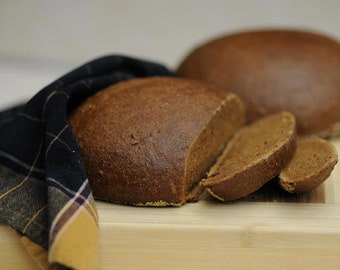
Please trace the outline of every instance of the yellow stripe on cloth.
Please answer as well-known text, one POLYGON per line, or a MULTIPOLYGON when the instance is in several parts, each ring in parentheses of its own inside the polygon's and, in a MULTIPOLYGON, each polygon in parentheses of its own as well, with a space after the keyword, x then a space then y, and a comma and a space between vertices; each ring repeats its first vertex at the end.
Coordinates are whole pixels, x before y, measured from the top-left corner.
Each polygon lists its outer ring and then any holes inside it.
POLYGON ((58 263, 76 270, 92 270, 97 268, 99 253, 99 232, 98 227, 93 217, 86 208, 82 207, 77 210, 77 211, 67 222, 59 232, 49 250, 48 259, 50 263, 58 263))

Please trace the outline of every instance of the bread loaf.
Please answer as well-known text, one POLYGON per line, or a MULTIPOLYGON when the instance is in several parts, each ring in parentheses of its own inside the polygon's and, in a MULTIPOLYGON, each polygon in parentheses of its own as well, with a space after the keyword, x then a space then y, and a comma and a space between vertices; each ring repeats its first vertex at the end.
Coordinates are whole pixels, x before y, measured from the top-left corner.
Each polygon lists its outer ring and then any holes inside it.
POLYGON ((222 91, 214 86, 201 82, 186 79, 157 77, 153 78, 135 79, 119 83, 101 91, 87 100, 72 113, 69 118, 69 123, 77 141, 82 154, 86 171, 95 197, 103 200, 140 206, 165 206, 169 205, 178 206, 196 197, 198 190, 198 183, 206 174, 231 137, 245 122, 245 111, 243 103, 236 95, 222 91))
POLYGON ((235 200, 250 194, 257 190, 270 180, 279 174, 281 170, 285 167, 291 158, 295 150, 296 133, 295 131, 296 125, 294 116, 286 111, 261 118, 247 126, 243 127, 237 132, 215 164, 210 170, 207 178, 200 183, 208 192, 216 198, 223 201, 235 200))
POLYGON ((237 33, 220 37, 201 45, 195 49, 183 60, 178 69, 178 75, 191 78, 204 80, 228 91, 234 92, 245 102, 247 110, 247 120, 252 121, 265 115, 285 110, 293 113, 296 117, 298 134, 318 134, 322 136, 338 135, 340 130, 340 45, 337 41, 321 35, 305 31, 287 30, 261 30, 237 33))
POLYGON ((291 193, 300 193, 312 190, 317 187, 328 178, 336 163, 338 158, 337 151, 331 143, 318 137, 312 137, 308 138, 300 139, 297 142, 297 147, 292 159, 288 164, 281 172, 279 176, 279 184, 287 191, 291 193))

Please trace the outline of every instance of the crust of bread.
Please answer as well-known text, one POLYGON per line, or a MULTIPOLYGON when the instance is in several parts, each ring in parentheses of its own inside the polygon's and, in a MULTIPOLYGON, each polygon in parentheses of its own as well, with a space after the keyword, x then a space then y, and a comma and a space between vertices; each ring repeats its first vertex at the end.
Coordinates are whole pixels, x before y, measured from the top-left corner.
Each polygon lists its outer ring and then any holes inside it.
POLYGON ((192 50, 180 65, 177 72, 179 76, 203 80, 214 84, 223 89, 236 93, 246 104, 248 122, 263 116, 285 110, 291 112, 295 115, 297 123, 297 133, 301 135, 316 134, 325 137, 340 135, 340 75, 340 43, 328 37, 319 34, 306 31, 270 29, 237 33, 223 36, 207 42, 192 50))

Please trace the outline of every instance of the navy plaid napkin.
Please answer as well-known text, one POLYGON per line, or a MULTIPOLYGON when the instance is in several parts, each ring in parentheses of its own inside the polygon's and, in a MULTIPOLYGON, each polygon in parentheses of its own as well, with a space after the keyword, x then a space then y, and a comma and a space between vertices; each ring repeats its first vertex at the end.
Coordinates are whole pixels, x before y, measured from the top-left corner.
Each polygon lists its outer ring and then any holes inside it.
POLYGON ((60 78, 43 89, 24 105, 9 109, 0 113, 0 222, 8 224, 23 235, 48 251, 49 264, 57 263, 76 269, 92 269, 96 263, 96 257, 92 263, 87 256, 95 251, 98 247, 97 231, 98 231, 97 217, 92 194, 83 165, 82 159, 74 137, 68 125, 67 114, 89 96, 110 85, 118 82, 136 77, 157 76, 171 76, 170 72, 161 65, 123 56, 106 56, 90 62, 80 67, 60 78), (65 248, 71 254, 63 254, 65 248))

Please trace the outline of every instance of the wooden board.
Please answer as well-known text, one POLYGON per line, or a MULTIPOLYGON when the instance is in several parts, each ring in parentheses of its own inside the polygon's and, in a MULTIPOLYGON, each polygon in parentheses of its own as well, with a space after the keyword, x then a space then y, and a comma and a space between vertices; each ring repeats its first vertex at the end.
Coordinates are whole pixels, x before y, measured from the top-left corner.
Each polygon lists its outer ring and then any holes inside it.
MULTIPOLYGON (((269 185, 246 199, 231 203, 221 203, 211 200, 207 200, 189 204, 179 208, 140 208, 96 202, 100 219, 101 245, 99 269, 149 269, 180 269, 184 270, 195 269, 297 269, 320 270, 318 269, 336 270, 340 269, 340 168, 338 164, 331 176, 321 187, 307 194, 296 196, 287 195, 269 185)), ((36 269, 35 265, 22 246, 16 233, 4 225, 0 225, 0 249, 0 269, 36 269)), ((340 138, 331 140, 340 153, 340 138)))

